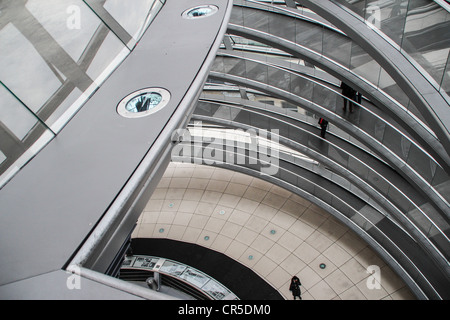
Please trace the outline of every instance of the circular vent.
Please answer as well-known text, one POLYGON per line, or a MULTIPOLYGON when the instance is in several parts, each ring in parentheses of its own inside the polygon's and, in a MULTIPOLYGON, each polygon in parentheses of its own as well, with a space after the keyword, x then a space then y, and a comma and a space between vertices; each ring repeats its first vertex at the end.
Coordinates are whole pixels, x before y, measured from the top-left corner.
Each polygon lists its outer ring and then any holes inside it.
POLYGON ((218 11, 218 7, 217 7, 213 5, 202 5, 204 6, 199 6, 186 10, 182 15, 184 18, 189 19, 193 19, 202 18, 210 16, 214 14, 218 11))
POLYGON ((123 99, 119 104, 117 108, 117 112, 121 115, 128 118, 134 118, 147 116, 156 112, 166 106, 170 99, 170 94, 167 90, 160 88, 148 88, 133 92, 123 99))

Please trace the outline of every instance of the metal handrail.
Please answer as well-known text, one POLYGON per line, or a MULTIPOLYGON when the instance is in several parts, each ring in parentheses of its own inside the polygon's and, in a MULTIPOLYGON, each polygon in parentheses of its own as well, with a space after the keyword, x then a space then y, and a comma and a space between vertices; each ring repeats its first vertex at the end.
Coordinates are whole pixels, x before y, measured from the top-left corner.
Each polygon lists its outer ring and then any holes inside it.
MULTIPOLYGON (((344 217, 347 222, 347 226, 350 222, 355 228, 351 228, 360 235, 365 233, 365 237, 372 240, 368 242, 372 244, 377 244, 379 250, 382 250, 385 255, 391 258, 389 261, 396 264, 396 266, 402 270, 403 274, 407 276, 409 280, 416 284, 417 288, 425 298, 426 296, 421 288, 417 285, 415 281, 399 262, 387 251, 385 247, 378 243, 372 236, 350 219, 322 200, 311 194, 285 181, 275 177, 271 177, 270 181, 283 188, 283 184, 288 184, 300 191, 301 196, 305 196, 305 193, 309 195, 308 199, 312 201, 340 220, 341 222, 344 217), (274 183, 277 179, 281 183, 274 183)), ((422 273, 412 261, 390 238, 368 219, 350 206, 347 206, 361 217, 381 234, 393 245, 414 268, 428 284, 429 286, 438 297, 441 297, 434 287, 428 280, 426 276, 422 273)), ((326 189, 312 181, 309 181, 317 187, 327 191, 326 189)), ((191 156, 195 163, 200 159, 194 156, 191 156)), ((296 173, 289 170, 283 169, 293 175, 297 175, 296 173)), ((259 173, 256 177, 264 179, 267 176, 261 176, 259 173)), ((220 163, 214 163, 212 164, 221 167, 220 163)), ((222 163, 222 165, 228 165, 230 164, 222 163)), ((257 160, 256 158, 248 157, 257 160)))

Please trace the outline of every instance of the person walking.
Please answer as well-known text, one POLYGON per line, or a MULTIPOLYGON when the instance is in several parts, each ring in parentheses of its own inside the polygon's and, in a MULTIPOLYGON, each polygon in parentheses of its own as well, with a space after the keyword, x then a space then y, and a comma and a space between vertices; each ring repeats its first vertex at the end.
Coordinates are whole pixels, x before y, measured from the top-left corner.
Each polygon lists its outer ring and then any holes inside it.
POLYGON ((301 295, 301 291, 300 289, 301 283, 298 277, 297 276, 293 276, 295 277, 292 277, 291 282, 289 289, 292 293, 295 301, 297 296, 300 300, 302 300, 301 295))
POLYGON ((356 101, 357 98, 356 93, 357 93, 356 90, 355 90, 345 83, 343 82, 341 82, 341 86, 340 87, 342 90, 342 95, 344 96, 343 103, 343 107, 344 111, 346 111, 347 105, 347 100, 349 104, 349 109, 352 114, 353 110, 353 107, 354 105, 352 101, 356 101))
POLYGON ((321 130, 321 137, 324 138, 325 138, 325 134, 328 126, 328 121, 322 118, 320 118, 318 122, 319 126, 320 124, 321 130))

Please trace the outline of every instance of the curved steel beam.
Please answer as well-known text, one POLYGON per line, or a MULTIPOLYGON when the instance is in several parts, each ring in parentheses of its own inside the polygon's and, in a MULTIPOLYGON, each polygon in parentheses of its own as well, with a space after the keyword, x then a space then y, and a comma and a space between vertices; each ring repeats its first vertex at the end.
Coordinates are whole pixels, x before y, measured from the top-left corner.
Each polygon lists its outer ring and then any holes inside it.
MULTIPOLYGON (((430 270, 424 266, 424 261, 427 261, 427 254, 420 249, 416 251, 416 245, 407 234, 394 223, 375 210, 367 203, 355 195, 354 189, 350 191, 320 175, 303 168, 295 159, 290 159, 280 154, 277 173, 273 175, 261 174, 264 163, 257 162, 261 159, 252 158, 251 152, 243 146, 229 145, 214 143, 202 143, 199 149, 198 142, 184 141, 176 146, 173 161, 201 163, 204 161, 211 165, 230 169, 252 175, 270 182, 288 190, 316 204, 334 216, 354 231, 373 247, 402 278, 420 299, 444 299, 449 293, 445 286, 435 278, 428 279, 430 270), (245 156, 246 162, 234 163, 226 160, 230 152, 237 157, 245 156), (215 156, 211 159, 212 151, 222 149, 227 151, 227 156, 219 159, 215 156), (190 151, 185 153, 187 147, 190 151)), ((433 269, 434 274, 445 279, 440 270, 433 269)), ((202 141, 199 138, 193 137, 193 141, 202 141)))
MULTIPOLYGON (((374 124, 381 119, 369 112, 359 113, 361 124, 359 125, 336 112, 335 101, 340 94, 320 85, 315 84, 307 79, 284 70, 278 69, 257 61, 250 61, 250 67, 246 63, 247 59, 234 54, 232 57, 217 57, 219 63, 214 65, 210 77, 224 81, 238 83, 244 86, 248 86, 282 98, 291 103, 301 105, 306 109, 316 114, 320 114, 338 127, 352 135, 375 152, 385 159, 423 192, 443 215, 448 218, 449 212, 449 205, 446 199, 423 177, 406 162, 405 156, 398 152, 392 152, 396 149, 391 145, 392 150, 383 142, 373 136, 377 132, 370 132, 370 123, 374 124), (314 88, 318 94, 311 93, 314 88)), ((392 125, 388 122, 383 122, 387 128, 392 125)), ((420 155, 420 148, 414 149, 411 143, 411 150, 418 150, 420 155)), ((397 132, 393 126, 392 132, 397 132)), ((393 133, 391 138, 396 137, 393 133)), ((426 160, 428 155, 424 154, 426 160)), ((432 159, 427 160, 434 163, 432 159)))
MULTIPOLYGON (((90 296, 89 288, 78 290, 68 290, 63 270, 68 266, 80 266, 100 272, 105 272, 124 244, 169 162, 172 144, 170 137, 172 132, 189 121, 227 27, 232 6, 232 0, 210 0, 209 4, 217 6, 218 10, 213 16, 197 19, 184 19, 181 14, 196 5, 198 1, 168 1, 143 36, 128 58, 115 70, 57 136, 26 165, 0 192, 0 255, 9 259, 0 259, 0 297, 44 298, 48 296, 73 297, 90 296), (164 108, 151 116, 131 119, 120 116, 117 111, 118 103, 132 92, 151 87, 165 88, 170 94, 170 99, 164 108), (29 279, 37 280, 45 279, 46 291, 37 286, 31 290, 27 285, 29 279), (193 34, 199 35, 195 42, 190 39, 193 34)), ((95 283, 104 288, 106 300, 110 288, 107 283, 95 283)))
POLYGON ((333 61, 332 57, 326 57, 305 46, 293 42, 288 39, 284 39, 279 35, 275 35, 245 26, 233 23, 233 19, 228 28, 228 32, 266 44, 279 49, 310 62, 331 74, 335 77, 348 83, 366 96, 379 108, 385 112, 390 116, 414 137, 441 165, 450 174, 450 156, 431 130, 406 109, 398 104, 372 84, 342 65, 333 61))
MULTIPOLYGON (((381 190, 372 183, 374 182, 363 178, 357 173, 365 170, 360 168, 371 162, 368 160, 364 161, 356 158, 347 151, 328 141, 320 138, 314 133, 310 133, 307 129, 291 124, 289 130, 290 136, 285 138, 286 131, 284 130, 280 133, 279 140, 282 144, 286 145, 324 164, 362 189, 391 214, 396 217, 414 238, 426 249, 436 262, 445 272, 450 273, 447 261, 436 247, 430 240, 410 219, 404 212, 397 207, 399 199, 396 199, 397 195, 401 197, 401 193, 392 192, 394 189, 388 192, 381 190), (348 158, 348 163, 341 160, 348 158)), ((270 122, 270 128, 279 128, 278 122, 282 122, 282 120, 272 119, 269 120, 267 115, 258 115, 258 112, 245 109, 234 106, 229 106, 223 105, 224 108, 233 108, 237 110, 229 113, 235 115, 234 119, 224 116, 220 117, 218 114, 226 114, 225 110, 217 110, 211 113, 199 111, 198 106, 192 118, 210 123, 217 123, 222 125, 247 129, 267 129, 267 126, 270 122), (238 117, 240 112, 245 113, 249 113, 248 117, 238 117), (261 122, 262 118, 267 119, 266 123, 261 122)), ((371 170, 368 166, 366 170, 371 170)))
POLYGON ((399 51, 373 29, 368 27, 362 20, 351 14, 332 1, 324 0, 297 0, 298 3, 307 7, 335 25, 348 35, 370 54, 391 76, 410 98, 431 127, 439 139, 446 150, 448 155, 450 152, 450 118, 449 105, 439 92, 409 60, 399 51))

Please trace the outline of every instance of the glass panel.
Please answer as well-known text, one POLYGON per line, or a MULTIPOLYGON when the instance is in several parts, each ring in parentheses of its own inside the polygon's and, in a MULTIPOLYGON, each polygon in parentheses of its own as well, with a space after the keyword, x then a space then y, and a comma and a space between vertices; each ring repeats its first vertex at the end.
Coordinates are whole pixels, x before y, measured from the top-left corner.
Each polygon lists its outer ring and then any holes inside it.
POLYGON ((258 81, 263 83, 267 83, 268 75, 268 66, 263 64, 248 60, 245 60, 246 72, 246 77, 249 79, 258 81))
MULTIPOLYGON (((445 66, 445 71, 444 71, 441 83, 441 91, 446 93, 449 97, 450 95, 450 54, 449 52, 447 59, 446 68, 445 66)), ((450 102, 448 99, 447 101, 450 103, 450 102)))
POLYGON ((296 20, 296 37, 295 41, 298 45, 303 46, 312 50, 318 53, 322 53, 323 37, 323 28, 319 26, 300 20, 296 20))
POLYGON ((243 25, 243 8, 239 6, 234 6, 231 12, 230 21, 228 22, 232 24, 243 25))
MULTIPOLYGON (((308 100, 312 100, 313 89, 314 83, 304 78, 300 77, 292 77, 291 92, 308 100)), ((295 110, 300 113, 304 113, 304 110, 296 106, 292 106, 292 110, 295 110)))
POLYGON ((430 158, 428 157, 415 146, 412 146, 411 151, 410 149, 408 160, 408 164, 422 176, 429 184, 432 180, 433 174, 436 169, 436 163, 430 160, 430 158))
POLYGON ((54 137, 54 134, 29 110, 0 83, 0 180, 0 188, 24 165, 44 146, 54 137))
POLYGON ((224 72, 224 57, 220 56, 216 56, 213 64, 211 68, 211 71, 220 72, 224 72))
POLYGON ((195 269, 188 267, 183 273, 179 275, 179 277, 196 286, 200 288, 207 282, 208 282, 210 278, 195 269))
POLYGON ((411 56, 435 79, 438 85, 441 81, 450 48, 450 44, 448 40, 450 37, 450 14, 436 3, 432 1, 410 1, 406 18, 404 32, 405 32, 402 44, 402 48, 411 56))
POLYGON ((257 128, 266 129, 270 128, 269 127, 269 118, 268 118, 265 116, 264 115, 252 114, 250 118, 251 125, 257 128))
POLYGON ((200 115, 211 116, 211 104, 209 103, 204 102, 200 101, 201 102, 197 103, 195 110, 195 114, 200 115))
POLYGON ((352 46, 351 55, 350 68, 352 71, 366 79, 373 84, 376 85, 378 84, 381 70, 381 66, 363 49, 357 44, 353 43, 352 46))
POLYGON ((383 69, 381 69, 379 80, 378 84, 380 89, 384 91, 398 102, 404 106, 408 106, 409 100, 408 96, 405 94, 397 84, 393 78, 383 69))
MULTIPOLYGON (((65 1, 53 0, 29 0, 26 4, 26 8, 33 15, 27 18, 33 22, 35 28, 38 28, 39 33, 45 34, 47 31, 51 39, 48 40, 54 40, 74 61, 78 61, 101 23, 97 16, 80 0, 69 0, 65 1), (34 19, 38 20, 35 23, 34 19), (39 30, 43 28, 46 30, 39 30)), ((56 44, 48 42, 47 45, 52 46, 56 44)))
MULTIPOLYGON (((443 79, 448 77, 445 73, 448 55, 450 51, 450 13, 437 2, 424 0, 392 0, 388 1, 380 0, 333 0, 337 3, 348 8, 358 15, 363 18, 374 27, 380 30, 391 40, 399 46, 403 52, 405 52, 421 66, 431 77, 429 78, 437 88, 442 87, 443 79)), ((449 92, 448 88, 444 87, 443 92, 449 92)))
POLYGON ((403 150, 402 149, 402 136, 397 133, 399 132, 395 130, 391 127, 389 126, 385 128, 384 132, 384 136, 382 141, 384 145, 385 145, 396 154, 397 154, 401 155, 403 150))
POLYGON ((231 293, 231 292, 220 284, 215 281, 215 280, 212 279, 206 283, 202 288, 202 290, 211 296, 216 300, 221 300, 231 293))
POLYGON ((328 151, 328 157, 333 160, 342 165, 343 167, 347 167, 348 165, 350 156, 347 153, 340 149, 332 145, 330 145, 328 151))
POLYGON ((0 44, 2 48, 0 55, 0 77, 7 87, 32 111, 55 132, 59 131, 70 118, 81 106, 88 97, 123 59, 129 51, 123 51, 123 45, 81 0, 69 0, 64 2, 53 0, 44 1, 30 0, 25 3, 20 1, 10 2, 2 9, 6 23, 0 31, 0 44))
POLYGON ((260 12, 245 8, 243 8, 243 20, 244 26, 258 30, 267 33, 269 32, 269 17, 267 13, 265 12, 260 12))
POLYGON ((366 181, 367 181, 370 168, 363 162, 359 159, 357 159, 353 157, 349 157, 347 168, 361 178, 366 181))
POLYGON ((323 28, 323 54, 326 56, 332 57, 334 61, 348 68, 350 65, 350 57, 352 45, 352 41, 348 38, 340 35, 333 31, 328 30, 323 28))
POLYGON ((100 1, 105 3, 103 6, 112 17, 136 40, 138 40, 149 23, 147 20, 154 4, 158 2, 153 0, 135 0, 131 1, 113 0, 100 1))
POLYGON ((144 33, 147 28, 153 20, 165 2, 160 0, 136 0, 127 2, 118 0, 87 0, 85 1, 89 6, 114 33, 121 41, 131 49, 134 47, 144 33))
POLYGON ((346 7, 350 9, 354 12, 358 14, 359 16, 364 17, 365 7, 366 1, 368 0, 355 0, 351 1, 345 0, 333 0, 336 2, 341 4, 346 7))
POLYGON ((174 276, 180 276, 187 268, 187 266, 182 264, 171 261, 165 261, 162 266, 161 265, 160 271, 174 276))
MULTIPOLYGON (((38 112, 42 106, 61 85, 65 79, 61 77, 56 68, 47 62, 43 55, 40 54, 32 43, 11 23, 10 23, 0 30, 0 43, 2 50, 0 50, 0 78, 5 85, 12 91, 34 112, 38 112)), ((52 53, 48 52, 49 56, 52 53)))
POLYGON ((295 19, 287 19, 283 16, 274 13, 269 15, 269 31, 271 35, 277 36, 283 39, 287 39, 287 40, 295 42, 295 19))
POLYGON ((217 110, 213 115, 214 118, 222 119, 227 120, 232 120, 231 111, 229 107, 225 105, 220 105, 220 106, 217 110))
POLYGON ((246 72, 245 61, 241 59, 235 58, 224 58, 224 70, 223 72, 228 74, 240 76, 245 77, 246 72))
POLYGON ((269 68, 268 83, 269 85, 288 91, 290 91, 291 87, 290 88, 291 82, 291 74, 283 70, 275 68, 269 68))
POLYGON ((2 161, 5 161, 7 158, 4 153, 0 150, 0 164, 4 162, 2 161))
POLYGON ((125 57, 125 55, 129 53, 129 50, 125 48, 120 40, 110 31, 107 36, 103 40, 101 46, 97 50, 95 55, 86 71, 87 75, 94 79, 95 79, 96 84, 101 84, 106 77, 108 75, 114 70, 125 57))
POLYGON ((147 93, 134 98, 127 103, 125 107, 128 111, 133 112, 139 112, 146 111, 152 109, 158 105, 161 101, 162 100, 162 96, 158 93, 154 92, 150 93, 147 93))
POLYGON ((333 111, 336 110, 337 96, 338 95, 334 94, 329 90, 318 84, 314 83, 313 86, 313 97, 312 101, 313 101, 323 107, 333 111))
POLYGON ((28 135, 30 131, 38 122, 37 117, 31 112, 24 107, 7 89, 0 85, 0 120, 17 139, 21 141, 28 135))
POLYGON ((134 36, 139 36, 150 23, 165 1, 145 0, 136 0, 125 4, 121 1, 111 0, 90 2, 105 5, 101 12, 94 12, 82 0, 70 0, 64 1, 54 0, 2 1, 1 15, 0 44, 0 78, 2 83, 0 120, 1 124, 2 173, 13 163, 18 168, 33 155, 63 127, 114 69, 120 64, 130 51, 99 18, 100 13, 111 11, 111 19, 134 36))
POLYGON ((377 28, 381 30, 395 42, 400 45, 403 33, 404 21, 409 0, 401 0, 383 1, 377 0, 375 1, 367 1, 365 9, 365 19, 377 28))
MULTIPOLYGON (((402 211, 407 213, 414 209, 414 207, 410 200, 406 198, 404 194, 393 186, 391 186, 387 192, 387 195, 390 200, 402 211)), ((385 193, 387 191, 385 190, 381 190, 385 193)))

